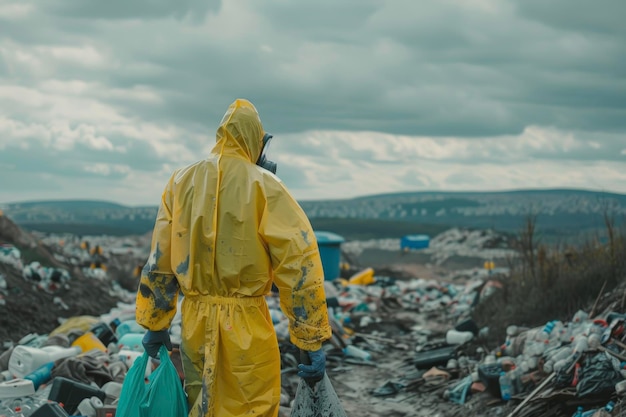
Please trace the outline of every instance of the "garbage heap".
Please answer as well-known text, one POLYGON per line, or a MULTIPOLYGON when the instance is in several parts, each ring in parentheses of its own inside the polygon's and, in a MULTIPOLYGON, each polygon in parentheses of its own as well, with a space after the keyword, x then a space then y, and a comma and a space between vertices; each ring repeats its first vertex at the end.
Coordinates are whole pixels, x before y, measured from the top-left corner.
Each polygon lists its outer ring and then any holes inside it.
MULTIPOLYGON (((346 367, 361 367, 371 370, 378 376, 367 381, 371 386, 361 401, 365 403, 399 397, 408 402, 428 396, 441 415, 486 416, 492 415, 535 416, 612 415, 621 415, 622 397, 626 392, 625 316, 612 307, 593 318, 581 310, 569 321, 548 320, 544 326, 531 328, 510 324, 506 338, 499 346, 490 348, 485 344, 488 328, 480 328, 470 317, 476 303, 489 302, 490 295, 500 287, 491 276, 481 282, 447 283, 413 278, 378 275, 369 267, 350 277, 325 283, 333 337, 323 345, 327 358, 327 373, 332 381, 338 381, 346 367), (402 365, 382 377, 383 362, 394 355, 402 365)), ((0 416, 114 416, 124 378, 135 360, 143 354, 142 338, 145 330, 135 322, 133 304, 120 302, 113 310, 101 316, 78 316, 64 319, 48 334, 28 334, 16 343, 5 341, 0 356, 0 416)), ((280 345, 282 374, 281 415, 289 415, 298 383, 297 368, 299 351, 289 342, 288 321, 280 309, 278 294, 269 294, 267 300, 280 345)), ((181 384, 184 380, 179 351, 181 326, 180 307, 169 331, 174 345, 171 357, 179 372, 181 384)), ((159 363, 152 359, 145 370, 148 379, 159 363)))
POLYGON ((471 317, 472 310, 478 303, 489 302, 489 297, 505 286, 506 277, 492 277, 455 284, 415 279, 400 281, 377 276, 373 282, 362 285, 346 285, 340 290, 338 308, 333 317, 342 323, 342 331, 351 335, 343 348, 347 354, 354 343, 371 351, 370 360, 377 361, 389 354, 389 339, 399 340, 399 334, 376 337, 363 334, 367 325, 388 315, 397 319, 400 311, 419 311, 422 323, 436 321, 439 325, 427 329, 422 325, 414 325, 405 340, 412 348, 405 363, 412 365, 371 391, 371 396, 384 397, 403 396, 403 402, 409 393, 434 395, 453 405, 440 415, 510 416, 589 416, 626 415, 622 400, 626 394, 626 316, 623 312, 623 287, 610 296, 602 313, 594 314, 579 309, 569 321, 547 320, 544 325, 532 328, 511 324, 507 327, 505 340, 491 348, 487 345, 489 329, 479 327, 471 317))

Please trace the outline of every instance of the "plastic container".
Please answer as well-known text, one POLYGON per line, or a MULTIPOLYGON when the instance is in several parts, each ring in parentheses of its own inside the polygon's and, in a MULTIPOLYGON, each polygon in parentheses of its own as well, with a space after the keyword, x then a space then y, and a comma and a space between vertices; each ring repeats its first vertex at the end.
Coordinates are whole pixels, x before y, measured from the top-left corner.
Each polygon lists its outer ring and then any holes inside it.
POLYGON ((71 346, 76 347, 74 346, 80 347, 82 352, 88 352, 91 350, 96 349, 106 353, 107 349, 106 347, 102 342, 94 333, 90 332, 86 332, 74 341, 71 346))
POLYGON ((117 405, 105 405, 104 407, 96 409, 96 417, 115 417, 117 409, 117 405))
POLYGON ((9 370, 5 370, 5 371, 0 372, 0 382, 8 381, 14 378, 10 371, 9 370))
POLYGON ((87 398, 83 399, 79 404, 77 408, 77 412, 81 414, 78 415, 85 417, 96 417, 96 410, 104 406, 104 404, 99 398, 94 396, 95 397, 87 398))
POLYGON ((357 347, 353 345, 347 345, 343 350, 343 351, 346 356, 361 359, 368 361, 372 360, 371 353, 370 353, 357 347))
POLYGON ((589 316, 586 312, 582 310, 578 310, 574 315, 572 321, 573 323, 580 324, 586 321, 587 320, 589 316))
POLYGON ((106 398, 106 394, 98 388, 62 377, 56 377, 53 381, 51 389, 47 399, 63 404, 65 409, 70 415, 74 414, 82 400, 86 398, 97 397, 102 401, 106 398))
POLYGON ((25 397, 30 396, 35 394, 34 386, 32 381, 23 379, 14 379, 0 383, 0 400, 25 397))
POLYGON ((450 359, 449 359, 446 365, 446 369, 451 370, 459 369, 458 368, 458 363, 457 359, 452 358, 450 359))
POLYGON ((41 406, 32 413, 30 417, 69 417, 69 415, 58 403, 54 402, 47 402, 41 406))
POLYGON ((593 333, 588 336, 587 342, 589 349, 594 350, 598 349, 600 347, 601 343, 601 336, 595 333, 593 333))
POLYGON ((26 417, 30 416, 39 406, 40 404, 36 403, 33 399, 29 397, 23 398, 17 398, 11 402, 11 407, 15 416, 26 417))
POLYGON ((502 371, 500 374, 499 378, 499 382, 501 398, 506 401, 510 401, 512 394, 512 389, 511 384, 506 372, 502 371))
POLYGON ((119 339, 117 344, 119 351, 129 351, 127 350, 138 352, 142 352, 145 350, 142 343, 144 335, 144 333, 127 333, 119 339))
MULTIPOLYGON (((108 346, 111 343, 117 342, 117 337, 113 328, 111 325, 101 322, 92 327, 89 331, 92 333, 101 341, 104 346, 108 346)), ((117 327, 117 323, 120 321, 116 319, 118 321, 110 323, 115 327, 117 327)))
POLYGON ((617 395, 622 396, 626 395, 626 380, 623 380, 616 383, 615 387, 615 391, 617 395))
POLYGON ((575 338, 573 343, 574 345, 574 353, 577 354, 581 354, 588 350, 589 347, 587 337, 583 336, 585 335, 580 335, 575 338))
POLYGON ((480 380, 485 386, 486 390, 492 395, 499 398, 501 397, 501 393, 500 389, 499 380, 500 373, 502 372, 502 368, 500 364, 495 363, 493 364, 482 364, 478 366, 478 376, 480 380))
POLYGON ((82 352, 81 347, 76 347, 64 348, 56 346, 47 346, 40 348, 18 345, 14 349, 9 360, 8 368, 12 375, 21 378, 47 363, 56 361, 64 358, 76 356, 82 352))
POLYGON ((605 405, 604 410, 607 411, 609 413, 611 413, 613 410, 615 406, 615 402, 614 401, 610 401, 605 405))
POLYGON ((131 367, 137 358, 141 357, 143 353, 131 350, 120 350, 117 354, 118 358, 129 368, 131 367))
POLYGON ((54 366, 54 362, 50 362, 41 366, 35 370, 24 377, 24 379, 31 380, 33 383, 35 391, 43 384, 44 384, 51 380, 51 372, 54 366))
MULTIPOLYGON (((13 415, 18 416, 30 417, 33 413, 45 403, 45 400, 28 396, 29 397, 17 398, 12 400, 4 401, 4 408, 13 411, 13 415)), ((8 415, 12 415, 9 412, 8 415)))
POLYGON ((455 329, 449 329, 446 334, 446 343, 453 345, 460 345, 466 343, 470 341, 474 338, 474 334, 469 331, 459 331, 455 329))
POLYGON ((115 381, 111 381, 104 384, 101 388, 105 393, 106 397, 104 403, 107 404, 111 404, 115 402, 120 397, 123 384, 115 381))
POLYGON ((495 364, 497 360, 496 359, 495 355, 491 354, 485 357, 484 364, 486 365, 490 365, 495 364))
POLYGON ((129 333, 145 333, 147 330, 140 325, 134 320, 125 320, 119 324, 115 332, 118 340, 126 334, 129 333))
POLYGON ((447 363, 449 359, 456 357, 456 346, 446 345, 429 350, 423 351, 417 353, 414 359, 414 364, 417 369, 429 369, 435 366, 448 364, 447 363))
POLYGON ((332 281, 340 277, 341 244, 345 241, 343 237, 331 232, 323 231, 314 231, 315 236, 317 241, 324 274, 324 279, 327 280, 332 281))

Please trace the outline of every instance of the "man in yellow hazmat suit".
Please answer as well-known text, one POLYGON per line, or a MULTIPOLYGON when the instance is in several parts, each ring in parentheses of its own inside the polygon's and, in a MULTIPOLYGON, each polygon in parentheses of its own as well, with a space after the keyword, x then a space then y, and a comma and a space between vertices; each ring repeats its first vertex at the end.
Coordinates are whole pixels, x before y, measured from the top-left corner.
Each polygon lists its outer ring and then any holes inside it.
POLYGON ((264 151, 271 136, 265 133, 256 108, 249 101, 237 98, 228 108, 217 131, 216 144, 208 158, 175 171, 164 189, 152 236, 151 254, 142 272, 136 299, 136 320, 148 330, 144 338, 145 349, 154 357, 162 344, 171 345, 168 330, 177 308, 179 293, 183 295, 181 310, 182 325, 181 346, 186 391, 190 407, 190 416, 277 416, 280 396, 280 355, 277 339, 265 298, 274 283, 279 291, 281 309, 289 319, 290 338, 292 343, 308 353, 311 363, 299 365, 299 376, 309 380, 320 380, 325 370, 325 358, 321 345, 331 337, 323 283, 323 271, 316 239, 308 218, 282 182, 270 170, 275 170, 275 165, 265 157, 264 151))

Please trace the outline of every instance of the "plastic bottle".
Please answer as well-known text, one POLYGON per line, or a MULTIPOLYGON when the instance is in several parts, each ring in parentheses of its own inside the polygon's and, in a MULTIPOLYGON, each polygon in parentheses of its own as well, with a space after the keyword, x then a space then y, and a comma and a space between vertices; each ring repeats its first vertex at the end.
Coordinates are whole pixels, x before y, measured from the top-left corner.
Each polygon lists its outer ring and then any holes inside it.
POLYGON ((449 329, 446 334, 446 343, 450 345, 458 345, 466 343, 472 340, 474 336, 472 332, 466 331, 461 332, 454 329, 449 329))
POLYGON ((578 405, 577 410, 572 416, 573 417, 582 417, 583 411, 583 407, 578 405))
POLYGON ((41 366, 24 377, 24 379, 32 380, 35 391, 43 384, 51 380, 51 372, 54 366, 54 362, 50 362, 41 366))
POLYGON ((365 360, 367 361, 371 360, 371 354, 368 352, 357 347, 353 345, 347 345, 343 350, 344 354, 349 357, 352 357, 365 360))
POLYGON ((556 368, 556 364, 563 360, 570 358, 572 356, 573 350, 570 346, 564 346, 554 349, 552 349, 544 354, 545 361, 543 366, 543 370, 548 373, 555 371, 559 371, 556 368))
POLYGON ((536 341, 541 343, 545 343, 549 338, 552 331, 554 327, 554 323, 555 322, 551 321, 546 323, 542 330, 536 334, 536 341))
POLYGON ((101 408, 104 406, 103 402, 97 397, 93 396, 90 398, 85 398, 78 404, 77 410, 80 414, 80 416, 87 417, 96 417, 96 409, 101 408))
POLYGON ((601 336, 595 333, 593 333, 588 336, 587 341, 588 345, 590 349, 594 350, 598 349, 601 344, 601 336))
POLYGON ((7 381, 8 381, 14 378, 12 374, 9 370, 5 370, 5 371, 0 372, 0 382, 7 381))
POLYGON ((147 330, 140 325, 134 320, 125 320, 120 323, 116 329, 116 335, 118 340, 126 334, 129 333, 145 333, 147 330))
POLYGON ((572 329, 573 327, 571 323, 566 324, 568 325, 564 325, 559 334, 561 343, 570 343, 572 339, 572 329))
POLYGON ((2 404, 1 405, 1 400, 0 403, 0 417, 14 417, 15 415, 14 410, 9 407, 2 404))
POLYGON ((503 400, 508 401, 510 400, 512 395, 512 391, 511 384, 507 375, 503 370, 500 374, 499 381, 500 386, 501 396, 503 400))
POLYGON ((569 346, 564 346, 554 351, 550 359, 551 359, 555 362, 556 362, 562 359, 566 359, 566 358, 570 357, 573 351, 571 347, 569 346))
POLYGON ((27 417, 31 415, 34 411, 35 405, 33 399, 29 397, 23 397, 25 398, 20 398, 13 400, 11 407, 13 410, 15 416, 23 417, 27 417))
POLYGON ((573 342, 574 348, 573 352, 578 355, 579 355, 583 353, 588 350, 588 339, 584 335, 580 335, 575 338, 573 342))
POLYGON ((520 394, 523 392, 522 373, 522 369, 514 365, 508 373, 509 380, 511 384, 511 394, 514 395, 520 394))
POLYGON ((144 333, 127 333, 118 339, 117 345, 120 351, 125 350, 130 350, 138 352, 144 352, 143 342, 144 333))
POLYGON ((614 401, 610 401, 605 405, 604 410, 607 411, 609 413, 611 413, 613 410, 615 406, 615 402, 614 401))
POLYGON ((583 417, 591 417, 595 415, 598 410, 599 409, 592 409, 587 411, 586 411, 581 414, 580 416, 583 417))
POLYGON ((589 316, 586 312, 582 310, 578 310, 574 315, 572 321, 573 323, 580 324, 587 320, 589 316))

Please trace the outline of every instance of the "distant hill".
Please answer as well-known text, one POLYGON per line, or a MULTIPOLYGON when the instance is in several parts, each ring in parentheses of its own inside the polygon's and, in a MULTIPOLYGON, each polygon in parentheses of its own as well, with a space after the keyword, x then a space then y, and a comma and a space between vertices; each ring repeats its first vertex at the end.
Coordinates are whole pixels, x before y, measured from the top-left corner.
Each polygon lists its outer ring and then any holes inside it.
POLYGON ((106 201, 80 200, 51 200, 14 203, 2 205, 4 212, 25 229, 51 233, 68 233, 80 235, 96 235, 103 234, 117 236, 136 234, 143 234, 151 230, 154 222, 157 210, 157 206, 137 207, 126 206, 106 201))
POLYGON ((311 218, 356 219, 381 219, 433 225, 443 225, 483 229, 492 229, 509 233, 518 233, 529 215, 536 217, 537 231, 548 240, 569 239, 605 231, 604 214, 614 217, 616 224, 625 224, 626 214, 626 195, 622 194, 582 190, 554 189, 552 190, 521 190, 502 192, 425 192, 382 194, 344 200, 302 202, 302 206, 311 218))
MULTIPOLYGON (((340 200, 300 201, 316 230, 331 230, 349 239, 395 237, 411 233, 435 234, 449 227, 463 227, 479 229, 492 229, 509 233, 518 233, 529 214, 536 218, 538 233, 547 240, 574 239, 590 233, 601 233, 604 229, 604 215, 608 214, 613 217, 618 225, 623 224, 626 217, 626 195, 621 194, 581 190, 554 189, 550 190, 520 190, 504 192, 417 192, 374 195, 340 200)), ((77 234, 102 234, 117 235, 142 234, 151 231, 157 210, 157 206, 131 207, 104 201, 85 201, 63 200, 5 204, 1 208, 23 228, 47 232, 67 232, 77 234)))

